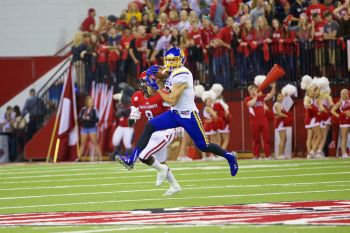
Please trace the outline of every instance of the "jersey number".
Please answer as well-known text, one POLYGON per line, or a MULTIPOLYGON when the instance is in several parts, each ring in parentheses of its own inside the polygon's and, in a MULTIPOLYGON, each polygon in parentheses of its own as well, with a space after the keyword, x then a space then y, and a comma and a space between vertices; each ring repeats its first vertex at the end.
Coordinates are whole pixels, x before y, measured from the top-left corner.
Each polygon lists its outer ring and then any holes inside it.
POLYGON ((145 113, 146 116, 148 120, 149 120, 153 119, 153 115, 152 111, 148 110, 146 110, 145 113))

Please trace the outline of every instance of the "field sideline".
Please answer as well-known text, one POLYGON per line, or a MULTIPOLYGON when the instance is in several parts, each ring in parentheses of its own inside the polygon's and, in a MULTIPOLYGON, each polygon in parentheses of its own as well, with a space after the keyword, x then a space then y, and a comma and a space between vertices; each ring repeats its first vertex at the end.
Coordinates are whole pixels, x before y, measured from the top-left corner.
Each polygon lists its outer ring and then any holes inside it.
MULTIPOLYGON (((350 219, 350 160, 329 159, 323 160, 258 161, 246 160, 240 161, 240 170, 237 177, 230 177, 229 169, 225 161, 169 162, 175 176, 183 188, 182 192, 171 197, 161 196, 169 188, 166 182, 160 187, 154 187, 156 173, 139 162, 134 170, 130 172, 113 163, 28 164, 0 165, 0 232, 72 232, 76 233, 89 232, 192 232, 196 230, 201 232, 350 232, 350 226, 340 226, 331 223, 327 224, 299 220, 287 221, 279 219, 273 219, 268 222, 250 223, 252 215, 247 215, 235 224, 235 217, 242 213, 235 214, 238 209, 244 208, 257 214, 263 214, 266 208, 270 211, 281 202, 286 202, 307 201, 337 200, 336 205, 349 205, 337 219, 339 225, 344 225, 345 219, 350 219), (19 213, 45 213, 46 217, 40 214, 17 217, 19 213), (63 217, 61 212, 76 212, 63 217), (90 213, 85 217, 81 217, 82 211, 90 213), (158 220, 171 216, 171 220, 158 220), (88 222, 98 218, 98 222, 88 222), (95 214, 105 215, 97 218, 95 214), (182 222, 187 218, 192 221, 182 222), (159 221, 163 225, 155 225, 159 221), (135 221, 130 221, 135 217, 135 221)), ((279 214, 272 212, 272 216, 284 216, 285 211, 292 211, 290 206, 279 214)), ((315 207, 313 214, 318 210, 326 211, 328 207, 315 207)), ((294 207, 296 211, 303 211, 308 208, 294 207)), ((318 220, 330 220, 325 217, 318 216, 318 220)))

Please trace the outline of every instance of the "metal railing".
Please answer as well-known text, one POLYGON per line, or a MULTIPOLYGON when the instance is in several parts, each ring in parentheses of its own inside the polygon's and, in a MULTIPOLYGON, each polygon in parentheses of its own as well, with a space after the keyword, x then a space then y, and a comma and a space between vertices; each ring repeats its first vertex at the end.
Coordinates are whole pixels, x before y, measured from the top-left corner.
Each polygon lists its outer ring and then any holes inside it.
MULTIPOLYGON (((49 119, 52 114, 57 110, 62 91, 63 86, 65 77, 67 76, 67 71, 68 73, 69 66, 65 66, 67 65, 67 63, 71 62, 71 58, 67 58, 64 62, 46 82, 37 92, 37 96, 39 97, 40 101, 37 101, 33 107, 38 107, 35 105, 41 104, 45 110, 44 112, 43 110, 43 119, 49 119)), ((43 125, 46 121, 44 120, 43 125)))

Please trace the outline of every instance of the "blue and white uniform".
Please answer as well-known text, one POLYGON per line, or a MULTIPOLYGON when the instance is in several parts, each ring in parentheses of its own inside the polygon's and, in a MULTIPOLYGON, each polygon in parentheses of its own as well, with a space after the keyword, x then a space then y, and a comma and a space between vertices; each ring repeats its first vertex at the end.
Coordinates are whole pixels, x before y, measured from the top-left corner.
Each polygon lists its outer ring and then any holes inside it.
POLYGON ((191 72, 187 68, 183 66, 179 68, 174 70, 165 82, 165 86, 168 91, 171 92, 172 88, 175 84, 187 84, 187 86, 184 90, 177 103, 177 104, 168 111, 152 119, 150 123, 156 131, 179 127, 182 126, 187 132, 194 141, 197 147, 202 150, 205 149, 209 142, 207 138, 201 121, 198 112, 198 110, 194 101, 195 97, 193 82, 193 77, 191 72))

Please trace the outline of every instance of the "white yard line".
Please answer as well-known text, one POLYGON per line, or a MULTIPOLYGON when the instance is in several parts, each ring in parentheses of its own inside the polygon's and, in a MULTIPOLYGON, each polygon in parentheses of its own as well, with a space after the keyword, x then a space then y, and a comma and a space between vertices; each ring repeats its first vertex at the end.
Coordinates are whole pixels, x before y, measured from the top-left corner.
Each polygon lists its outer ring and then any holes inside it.
MULTIPOLYGON (((112 183, 106 183, 90 184, 86 184, 66 185, 61 185, 47 186, 27 187, 6 188, 0 188, 0 192, 3 191, 8 191, 29 190, 39 190, 58 189, 76 188, 87 187, 94 187, 98 186, 100 187, 104 186, 105 187, 116 186, 127 185, 134 186, 135 183, 139 185, 139 182, 114 182, 112 183)), ((142 184, 152 184, 155 182, 150 182, 146 181, 148 182, 142 182, 142 184)), ((192 182, 202 181, 204 179, 200 179, 196 180, 191 180, 191 182, 192 182)), ((323 168, 321 167, 315 167, 314 168, 310 168, 307 170, 323 168)), ((350 182, 350 181, 334 181, 335 183, 340 182, 350 182)), ((345 167, 343 166, 336 166, 337 168, 341 167, 345 167)), ((186 182, 186 180, 182 181, 181 179, 180 182, 186 182)), ((290 170, 288 169, 281 169, 284 170, 290 170)), ((240 179, 239 177, 237 178, 233 178, 236 179, 240 179)), ((174 175, 178 176, 178 173, 174 175)), ((299 170, 297 169, 292 169, 295 170, 299 170)), ((256 177, 251 177, 254 178, 256 177)), ((13 182, 16 183, 18 182, 13 182)))
POLYGON ((33 205, 25 206, 14 206, 0 207, 0 209, 6 209, 4 210, 15 209, 21 209, 34 208, 45 207, 62 206, 85 205, 83 206, 90 205, 113 203, 139 202, 158 201, 181 200, 207 199, 223 198, 236 197, 244 197, 265 196, 274 195, 305 194, 318 193, 337 192, 341 192, 350 191, 350 189, 333 189, 331 190, 320 190, 300 191, 284 192, 262 193, 240 194, 223 195, 207 196, 200 197, 196 196, 190 197, 181 197, 175 198, 177 197, 159 198, 137 199, 116 200, 104 201, 81 202, 64 203, 50 204, 33 205))
MULTIPOLYGON (((64 177, 79 176, 96 175, 105 175, 109 174, 116 175, 129 173, 121 167, 122 171, 117 171, 89 172, 69 174, 70 173, 60 174, 51 174, 36 176, 22 176, 0 177, 0 180, 16 179, 22 179, 20 180, 27 179, 39 178, 64 177)), ((324 168, 325 163, 321 166, 317 167, 310 167, 306 168, 301 166, 292 166, 289 168, 287 168, 291 166, 263 166, 254 168, 254 172, 264 172, 294 170, 301 170, 320 169, 324 168), (256 168, 271 168, 269 169, 264 169, 260 170, 256 168), (281 167, 287 167, 285 168, 279 168, 281 167)), ((229 168, 226 164, 225 166, 213 166, 191 167, 175 168, 171 168, 171 170, 176 171, 197 171, 195 170, 202 171, 221 170, 223 171, 218 173, 222 173, 227 172, 224 170, 229 168)), ((136 170, 131 171, 133 174, 138 173, 143 173, 154 172, 155 170, 151 168, 146 168, 148 169, 136 170)), ((253 171, 247 170, 244 166, 240 166, 240 173, 245 172, 250 173, 253 171)), ((197 173, 183 173, 177 175, 190 175, 203 174, 199 172, 197 173)), ((332 168, 347 168, 350 166, 344 165, 339 166, 332 166, 332 168)), ((149 175, 144 176, 133 176, 141 178, 144 177, 149 177, 149 175)), ((131 177, 127 175, 128 176, 120 176, 117 178, 123 178, 127 177, 131 177)), ((9 182, 0 182, 0 184, 5 184, 9 182)), ((12 183, 16 183, 16 181, 11 181, 12 183)), ((215 174, 217 172, 212 172, 215 174)))
MULTIPOLYGON (((117 190, 111 191, 89 192, 70 193, 48 194, 44 195, 22 196, 13 196, 1 197, 0 200, 6 200, 27 199, 31 199, 53 197, 77 196, 90 195, 110 194, 123 193, 151 192, 164 191, 164 188, 157 188, 155 189, 151 189, 117 190)), ((259 187, 280 186, 284 187, 293 186, 315 185, 322 184, 332 184, 340 182, 345 182, 350 183, 350 181, 330 181, 328 182, 315 182, 293 183, 289 183, 285 184, 277 183, 273 184, 253 185, 236 185, 214 186, 208 186, 190 187, 183 188, 186 190, 196 190, 217 189, 225 189, 230 188, 228 189, 243 188, 255 188, 259 187)))
MULTIPOLYGON (((76 178, 57 180, 44 180, 14 181, 10 181, 0 182, 0 184, 13 184, 26 183, 24 184, 33 183, 40 183, 53 182, 58 181, 56 182, 67 181, 76 181, 99 180, 117 180, 125 178, 129 179, 132 178, 143 178, 154 177, 154 175, 135 176, 131 174, 127 176, 104 177, 92 178, 87 177, 85 178, 76 178)), ((261 176, 253 177, 255 176, 247 177, 236 177, 224 178, 220 178, 220 180, 241 180, 254 179, 277 178, 291 177, 308 176, 314 176, 320 174, 332 175, 349 174, 350 172, 335 172, 333 173, 328 173, 306 174, 289 175, 267 176, 261 176)), ((218 180, 218 178, 205 178, 207 179, 191 180, 185 180, 180 182, 206 181, 218 180)), ((154 182, 138 182, 132 181, 130 182, 124 182, 126 183, 117 182, 120 184, 144 184, 148 183, 150 184, 154 182)), ((176 174, 176 176, 182 176, 187 175, 191 176, 195 175, 199 175, 202 173, 183 173, 181 174, 176 174)), ((205 175, 215 174, 219 174, 228 173, 228 171, 222 171, 220 172, 206 172, 205 175)), ((240 171, 240 173, 245 172, 252 172, 250 171, 240 171)), ((263 170, 266 171, 271 172, 271 170, 263 170)), ((281 169, 284 171, 287 169, 281 169)), ((255 170, 255 172, 257 171, 259 170, 255 170)))
MULTIPOLYGON (((78 163, 74 164, 70 163, 60 164, 62 165, 41 163, 40 166, 34 165, 31 168, 31 165, 16 165, 9 167, 12 169, 9 169, 5 166, 0 165, 0 174, 24 174, 52 172, 77 171, 105 169, 107 167, 113 165, 119 166, 112 162, 103 162, 99 163, 78 163)), ((239 162, 242 166, 256 168, 254 167, 275 166, 279 166, 283 165, 292 166, 301 166, 312 165, 329 164, 350 163, 350 160, 329 159, 327 160, 312 160, 314 161, 306 160, 279 160, 263 161, 241 160, 239 162)), ((169 161, 170 167, 179 167, 190 166, 199 167, 207 165, 212 166, 226 164, 225 161, 197 161, 181 162, 169 161)))

